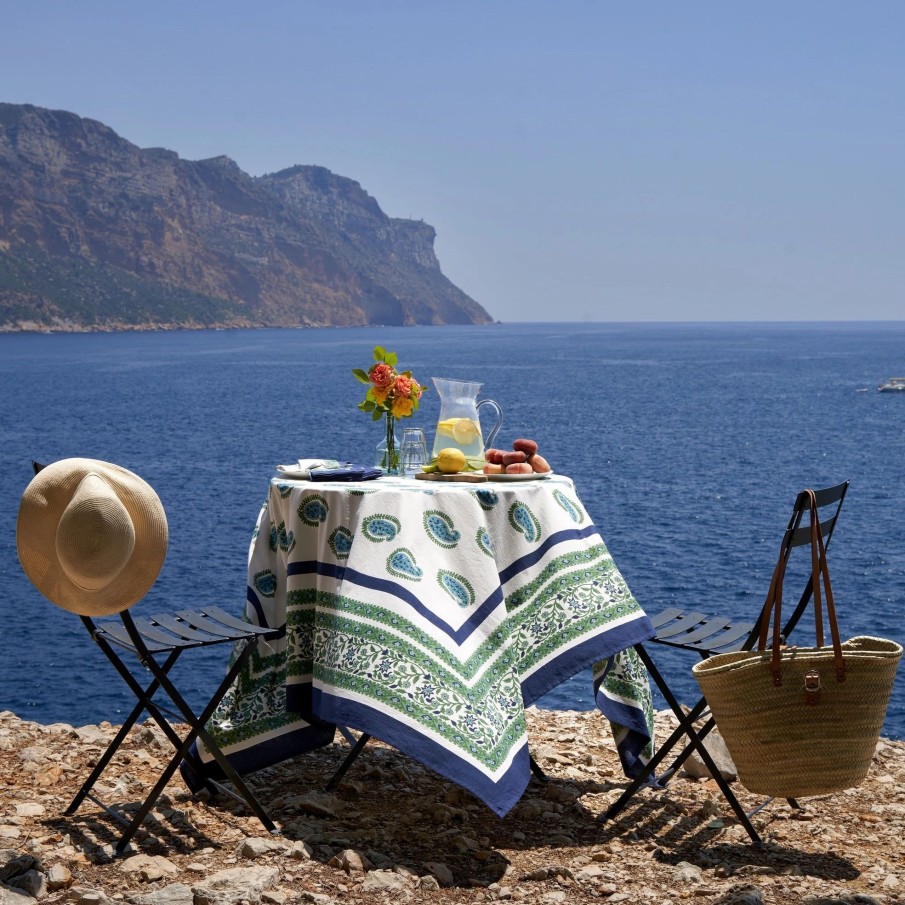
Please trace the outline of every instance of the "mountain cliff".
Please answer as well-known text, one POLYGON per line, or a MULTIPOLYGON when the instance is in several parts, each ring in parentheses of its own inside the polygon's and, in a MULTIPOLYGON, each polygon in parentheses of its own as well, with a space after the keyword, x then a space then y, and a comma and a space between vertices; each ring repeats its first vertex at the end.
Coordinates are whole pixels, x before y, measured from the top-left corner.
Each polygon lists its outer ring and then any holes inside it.
POLYGON ((251 177, 226 156, 191 162, 166 149, 140 149, 97 121, 27 105, 0 104, 0 330, 41 329, 140 329, 144 327, 388 325, 490 323, 489 313, 444 277, 433 249, 435 230, 425 222, 389 218, 357 182, 316 166, 298 166, 261 177, 251 177))

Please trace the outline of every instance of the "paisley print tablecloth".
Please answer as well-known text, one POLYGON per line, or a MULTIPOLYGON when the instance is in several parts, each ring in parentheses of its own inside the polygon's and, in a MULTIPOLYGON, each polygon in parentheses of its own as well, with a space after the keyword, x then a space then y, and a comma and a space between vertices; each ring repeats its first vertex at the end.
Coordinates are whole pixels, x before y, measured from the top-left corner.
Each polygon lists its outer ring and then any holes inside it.
POLYGON ((248 668, 232 688, 208 727, 240 772, 256 769, 331 742, 336 724, 354 727, 385 741, 472 792, 502 815, 521 797, 530 775, 524 708, 565 679, 595 662, 596 699, 604 713, 620 725, 614 729, 627 773, 651 739, 652 711, 646 674, 627 649, 653 635, 649 620, 635 601, 567 477, 553 476, 543 481, 480 484, 428 482, 389 477, 359 484, 273 480, 250 548, 246 615, 253 623, 286 628, 277 642, 259 643, 248 668))

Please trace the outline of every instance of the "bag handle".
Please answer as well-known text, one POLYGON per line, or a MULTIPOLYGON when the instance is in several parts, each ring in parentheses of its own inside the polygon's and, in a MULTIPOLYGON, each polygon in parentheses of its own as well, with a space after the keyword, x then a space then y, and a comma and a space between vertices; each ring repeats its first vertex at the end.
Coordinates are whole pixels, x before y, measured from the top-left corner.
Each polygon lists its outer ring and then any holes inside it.
MULTIPOLYGON (((834 654, 834 665, 837 682, 845 682, 845 667, 823 536, 820 524, 816 496, 812 489, 807 489, 808 507, 810 511, 810 539, 816 639, 818 647, 824 647, 823 614, 820 585, 822 579, 824 588, 828 620, 834 654)), ((800 519, 800 513, 784 536, 776 566, 773 574, 762 614, 758 647, 758 652, 765 652, 771 619, 773 624, 771 659, 770 667, 774 686, 782 685, 781 666, 781 612, 783 580, 791 544, 791 532, 797 529, 800 519)))

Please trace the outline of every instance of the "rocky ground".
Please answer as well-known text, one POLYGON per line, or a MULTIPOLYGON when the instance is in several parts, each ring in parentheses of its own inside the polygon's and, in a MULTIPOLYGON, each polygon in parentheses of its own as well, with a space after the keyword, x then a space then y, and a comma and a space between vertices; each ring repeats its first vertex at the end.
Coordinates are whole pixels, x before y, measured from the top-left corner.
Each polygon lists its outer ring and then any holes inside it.
MULTIPOLYGON (((528 903, 624 902, 636 905, 797 903, 863 905, 905 903, 905 742, 880 741, 868 779, 858 790, 807 800, 802 812, 776 800, 753 818, 766 843, 756 848, 731 816, 711 779, 679 775, 665 792, 645 791, 616 822, 602 826, 595 818, 625 787, 607 727, 598 714, 532 710, 528 710, 533 754, 551 779, 545 784, 533 780, 520 803, 502 820, 462 790, 393 750, 372 741, 332 796, 321 791, 349 747, 339 735, 332 746, 251 776, 251 783, 283 832, 274 838, 228 799, 191 798, 178 776, 125 857, 111 858, 117 826, 90 800, 71 818, 62 814, 112 733, 112 727, 43 726, 0 712, 0 905, 34 905, 34 901, 105 905, 122 902, 140 905, 270 905, 397 902, 472 903, 506 900, 528 903)), ((169 757, 158 731, 144 725, 135 729, 102 784, 111 801, 140 801, 139 786, 169 757)), ((734 784, 745 807, 760 802, 734 784)))

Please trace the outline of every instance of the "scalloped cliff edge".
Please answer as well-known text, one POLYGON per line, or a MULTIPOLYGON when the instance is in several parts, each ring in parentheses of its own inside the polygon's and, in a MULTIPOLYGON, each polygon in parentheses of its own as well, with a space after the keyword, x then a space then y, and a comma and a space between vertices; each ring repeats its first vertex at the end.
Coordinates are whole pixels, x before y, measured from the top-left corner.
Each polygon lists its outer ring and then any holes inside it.
POLYGON ((358 183, 318 166, 297 166, 260 177, 249 176, 226 156, 188 162, 169 149, 139 149, 102 123, 62 111, 0 102, 0 331, 239 327, 293 327, 491 323, 491 315, 444 276, 434 251, 435 229, 422 221, 390 218, 358 183))

